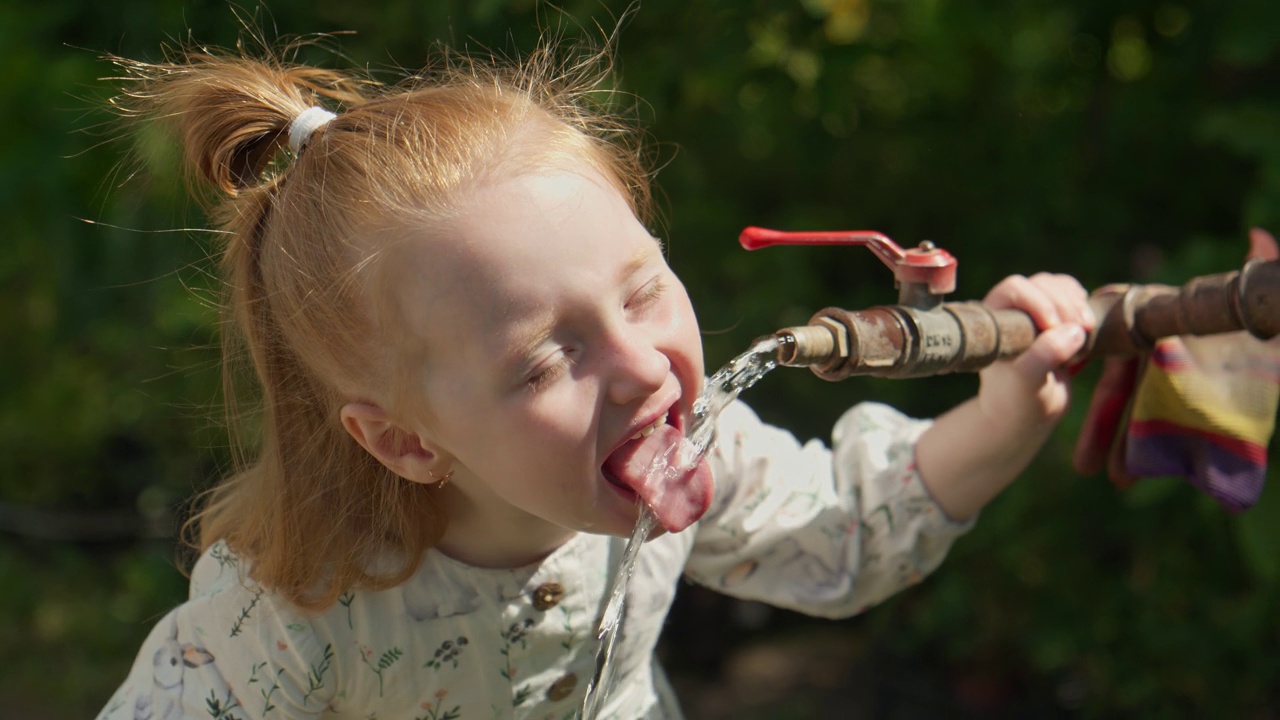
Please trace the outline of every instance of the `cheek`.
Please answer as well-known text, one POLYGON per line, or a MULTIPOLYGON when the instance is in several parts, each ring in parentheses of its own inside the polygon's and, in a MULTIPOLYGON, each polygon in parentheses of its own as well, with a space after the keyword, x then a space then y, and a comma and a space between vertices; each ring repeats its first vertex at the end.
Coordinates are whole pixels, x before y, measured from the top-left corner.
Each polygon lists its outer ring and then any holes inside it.
POLYGON ((530 402, 527 407, 512 411, 511 415, 532 438, 534 443, 553 444, 562 447, 566 444, 578 444, 588 439, 594 423, 595 409, 595 398, 588 388, 589 383, 581 383, 561 381, 550 391, 530 402))
POLYGON ((489 443, 502 432, 496 425, 503 416, 494 410, 491 399, 479 393, 473 384, 456 378, 466 377, 458 367, 438 367, 423 383, 419 403, 424 411, 418 416, 425 424, 428 435, 446 451, 465 460, 476 455, 475 447, 489 443))
POLYGON ((593 403, 580 386, 562 379, 539 394, 516 399, 495 407, 487 415, 488 421, 478 429, 495 443, 501 443, 527 462, 541 464, 561 464, 579 451, 593 446, 592 432, 594 413, 593 403))

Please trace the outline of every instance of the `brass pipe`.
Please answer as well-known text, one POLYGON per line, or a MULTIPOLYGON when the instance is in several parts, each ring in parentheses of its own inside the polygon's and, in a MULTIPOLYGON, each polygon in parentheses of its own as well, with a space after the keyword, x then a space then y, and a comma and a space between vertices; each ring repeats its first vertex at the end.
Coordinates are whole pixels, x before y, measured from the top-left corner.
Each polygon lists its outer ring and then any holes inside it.
MULTIPOLYGON (((879 306, 859 311, 829 308, 817 312, 807 325, 778 330, 778 361, 781 365, 810 367, 820 378, 834 381, 857 375, 899 378, 976 371, 1000 359, 1012 358, 1028 348, 1038 332, 1029 315, 1017 309, 993 310, 977 302, 957 302, 924 309, 902 305, 879 306)), ((1280 261, 1252 261, 1241 270, 1195 278, 1182 286, 1140 285, 1110 287, 1093 295, 1089 302, 1099 322, 1081 351, 1080 359, 1101 355, 1132 355, 1150 350, 1160 338, 1178 335, 1206 335, 1244 330, 1263 340, 1280 335, 1280 261)))

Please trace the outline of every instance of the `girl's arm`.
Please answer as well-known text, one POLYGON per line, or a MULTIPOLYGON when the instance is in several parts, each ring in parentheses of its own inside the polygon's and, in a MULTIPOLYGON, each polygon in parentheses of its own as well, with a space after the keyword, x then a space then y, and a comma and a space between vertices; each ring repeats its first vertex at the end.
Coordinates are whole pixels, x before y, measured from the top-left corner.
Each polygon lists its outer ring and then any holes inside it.
POLYGON ((981 371, 979 394, 941 416, 916 444, 917 468, 937 503, 951 518, 962 521, 971 518, 1027 467, 1067 408, 1069 397, 1069 374, 1066 366, 1085 341, 1085 328, 1091 329, 1096 323, 1087 305, 1087 292, 1075 279, 1065 275, 1039 274, 1032 277, 1013 276, 1003 280, 983 300, 994 308, 1018 308, 1030 314, 1042 332, 1027 352, 1010 361, 999 362, 981 371))

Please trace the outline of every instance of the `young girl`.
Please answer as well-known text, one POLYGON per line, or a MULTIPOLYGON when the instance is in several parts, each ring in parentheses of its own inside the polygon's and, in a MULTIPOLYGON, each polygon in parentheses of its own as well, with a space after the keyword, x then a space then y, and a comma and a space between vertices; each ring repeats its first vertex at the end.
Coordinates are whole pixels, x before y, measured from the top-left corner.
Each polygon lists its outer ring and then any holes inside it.
POLYGON ((979 395, 933 422, 909 419, 882 405, 861 404, 837 422, 831 449, 764 424, 741 402, 719 418, 717 446, 699 465, 658 483, 644 477, 649 459, 681 440, 705 376, 699 334, 688 296, 649 230, 650 180, 625 129, 588 102, 602 75, 585 64, 559 65, 544 51, 514 68, 457 60, 430 78, 392 89, 328 70, 197 52, 157 65, 120 61, 136 80, 121 104, 129 113, 173 126, 191 171, 225 195, 214 218, 227 233, 224 255, 230 360, 249 358, 264 402, 254 459, 211 493, 197 519, 203 553, 191 573, 190 599, 158 622, 101 718, 572 718, 595 671, 595 633, 619 556, 645 502, 664 527, 641 548, 615 660, 621 680, 600 717, 678 718, 679 709, 653 651, 680 577, 738 596, 829 618, 855 614, 931 572, 982 506, 1026 466, 1066 407, 1064 367, 1092 322, 1080 284, 1065 276, 1012 277, 989 293, 990 305, 1025 309, 1045 331, 1027 354, 983 371, 979 395))

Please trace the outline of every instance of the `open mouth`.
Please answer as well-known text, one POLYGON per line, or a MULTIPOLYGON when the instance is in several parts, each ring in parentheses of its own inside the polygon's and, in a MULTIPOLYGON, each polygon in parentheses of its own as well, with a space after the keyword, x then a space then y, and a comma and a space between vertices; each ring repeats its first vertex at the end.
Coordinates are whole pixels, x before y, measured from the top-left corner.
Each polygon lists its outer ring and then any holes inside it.
POLYGON ((628 486, 614 473, 613 473, 606 464, 601 470, 603 476, 608 483, 624 493, 634 496, 635 492, 628 486))
POLYGON ((712 486, 709 468, 700 457, 693 464, 682 459, 684 451, 689 445, 679 425, 673 421, 680 416, 669 410, 638 430, 606 458, 601 468, 602 476, 620 492, 642 501, 651 509, 667 531, 677 532, 698 519, 710 505, 712 486))
POLYGON ((607 481, 625 494, 633 498, 638 498, 637 494, 632 485, 623 480, 613 469, 625 466, 625 462, 619 462, 614 458, 620 454, 630 454, 630 448, 636 444, 644 441, 660 428, 668 424, 668 420, 672 415, 672 411, 668 410, 648 425, 637 431, 625 442, 611 453, 601 468, 602 474, 607 481))
POLYGON ((653 423, 638 431, 629 438, 630 441, 640 440, 649 436, 661 426, 665 424, 669 415, 669 411, 653 421, 653 423))

